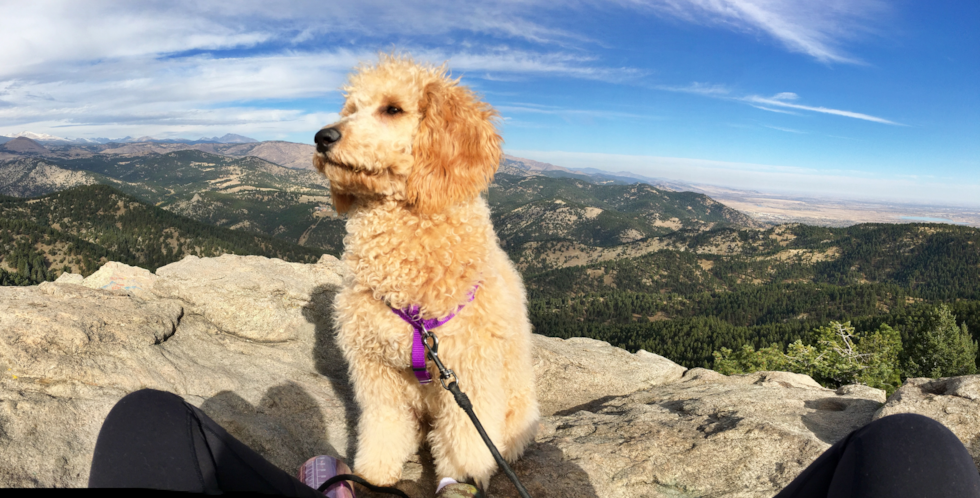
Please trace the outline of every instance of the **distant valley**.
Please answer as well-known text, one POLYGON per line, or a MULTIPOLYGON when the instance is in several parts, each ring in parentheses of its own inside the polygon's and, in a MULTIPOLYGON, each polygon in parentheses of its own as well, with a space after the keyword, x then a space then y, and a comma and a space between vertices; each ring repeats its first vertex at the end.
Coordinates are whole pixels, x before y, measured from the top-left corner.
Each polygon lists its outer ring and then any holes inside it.
MULTIPOLYGON (((962 225, 922 223, 859 225, 841 228, 792 223, 777 225, 773 221, 796 219, 745 215, 751 203, 776 202, 773 197, 721 189, 709 197, 701 187, 598 171, 578 171, 506 155, 487 196, 501 244, 522 272, 529 292, 531 318, 538 332, 559 337, 588 336, 631 350, 648 349, 687 366, 711 366, 715 350, 815 340, 812 332, 832 320, 850 320, 863 332, 887 322, 908 335, 912 324, 939 303, 949 303, 959 323, 980 338, 980 229, 962 225)), ((90 273, 105 261, 114 260, 153 269, 188 255, 253 254, 310 262, 325 252, 339 255, 343 248, 344 220, 331 209, 329 182, 309 168, 312 146, 282 142, 224 143, 41 144, 21 136, 0 145, 0 194, 10 196, 0 200, 0 284, 23 285, 54 279, 63 271, 90 273)))

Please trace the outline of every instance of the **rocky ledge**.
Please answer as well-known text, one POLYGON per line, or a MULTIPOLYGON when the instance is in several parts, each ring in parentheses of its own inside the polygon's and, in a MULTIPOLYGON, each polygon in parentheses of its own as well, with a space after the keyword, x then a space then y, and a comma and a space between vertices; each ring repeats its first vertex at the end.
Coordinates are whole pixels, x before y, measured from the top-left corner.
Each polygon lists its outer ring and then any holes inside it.
MULTIPOLYGON (((347 458, 352 455, 357 407, 351 400, 345 362, 335 347, 328 308, 347 271, 334 257, 324 256, 318 264, 304 265, 257 257, 225 256, 207 259, 189 257, 155 272, 111 262, 86 279, 72 274, 35 287, 0 287, 0 487, 80 487, 86 484, 94 444, 103 419, 117 399, 139 388, 155 388, 180 394, 279 467, 292 473, 311 455, 326 454, 347 458)), ((534 497, 579 497, 686 496, 739 497, 772 496, 831 444, 873 419, 899 412, 921 413, 943 422, 960 438, 980 464, 980 375, 947 379, 911 379, 887 401, 882 391, 858 385, 826 390, 806 376, 778 371, 728 377, 706 369, 686 369, 645 350, 634 355, 596 340, 535 337, 535 370, 544 417, 536 441, 514 468, 534 497)), ((431 496, 434 485, 433 464, 424 450, 406 465, 403 488, 414 496, 431 496)), ((488 490, 493 497, 515 495, 507 479, 498 474, 488 490)))

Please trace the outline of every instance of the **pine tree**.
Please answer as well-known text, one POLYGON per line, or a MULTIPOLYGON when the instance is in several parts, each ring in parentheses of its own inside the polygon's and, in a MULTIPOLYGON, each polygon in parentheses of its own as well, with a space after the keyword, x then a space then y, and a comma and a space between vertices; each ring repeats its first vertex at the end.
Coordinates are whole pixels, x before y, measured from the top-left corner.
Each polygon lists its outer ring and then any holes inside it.
POLYGON ((961 326, 957 325, 955 316, 946 304, 925 308, 914 315, 905 331, 907 336, 905 350, 902 360, 905 377, 929 377, 934 378, 974 374, 977 370, 976 362, 978 349, 978 344, 970 335, 965 323, 961 326))

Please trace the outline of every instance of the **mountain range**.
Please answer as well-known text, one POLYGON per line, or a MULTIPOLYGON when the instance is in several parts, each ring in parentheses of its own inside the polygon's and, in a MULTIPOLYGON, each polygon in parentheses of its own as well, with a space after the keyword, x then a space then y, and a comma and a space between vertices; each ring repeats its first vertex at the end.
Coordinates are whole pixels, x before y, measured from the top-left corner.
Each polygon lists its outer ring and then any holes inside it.
MULTIPOLYGON (((167 210, 213 225, 262 233, 336 254, 342 250, 343 223, 330 206, 328 181, 312 170, 283 167, 301 162, 309 168, 314 147, 277 141, 245 144, 172 144, 146 143, 45 147, 23 136, 0 146, 0 185, 0 194, 22 197, 37 196, 81 185, 106 184, 167 210)), ((672 192, 624 178, 592 177, 560 167, 507 156, 488 194, 501 240, 516 259, 525 249, 534 252, 537 243, 559 240, 584 244, 590 248, 609 247, 683 229, 706 229, 719 225, 757 226, 751 219, 700 194, 672 192)))
POLYGON ((98 155, 121 156, 148 154, 160 154, 185 150, 198 150, 215 154, 236 157, 254 156, 288 168, 303 169, 312 169, 312 158, 315 148, 311 145, 279 141, 238 143, 146 141, 125 143, 113 142, 102 144, 52 143, 44 144, 26 137, 17 137, 0 144, 0 161, 20 159, 29 156, 42 156, 53 160, 64 159, 88 158, 98 155))
POLYGON ((172 139, 157 139, 147 136, 135 138, 129 136, 115 139, 105 138, 96 138, 92 139, 82 138, 70 139, 37 132, 24 131, 8 136, 0 135, 0 144, 4 143, 19 137, 26 138, 48 145, 79 144, 83 145, 90 144, 125 143, 144 142, 193 144, 202 143, 249 143, 258 142, 257 140, 247 137, 230 133, 220 137, 204 137, 194 140, 180 138, 172 139))

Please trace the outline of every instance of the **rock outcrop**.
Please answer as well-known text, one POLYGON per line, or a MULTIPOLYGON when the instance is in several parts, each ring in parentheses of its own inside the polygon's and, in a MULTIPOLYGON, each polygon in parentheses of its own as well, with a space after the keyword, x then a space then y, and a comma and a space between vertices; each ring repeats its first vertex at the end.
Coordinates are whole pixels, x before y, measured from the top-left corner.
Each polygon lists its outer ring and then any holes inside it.
MULTIPOLYGON (((328 255, 312 266, 258 257, 225 256, 207 259, 188 257, 155 273, 112 262, 87 278, 71 274, 35 287, 0 287, 0 486, 85 486, 94 445, 102 421, 117 399, 139 388, 161 389, 182 395, 280 468, 292 473, 309 456, 327 454, 350 459, 358 410, 351 398, 345 363, 333 341, 329 304, 347 274, 344 265, 328 255)), ((949 425, 980 463, 980 376, 936 380, 912 378, 886 402, 883 391, 857 385, 827 390, 805 376, 778 371, 727 377, 706 369, 688 370, 645 350, 634 355, 596 340, 535 337, 535 370, 544 418, 536 441, 514 467, 533 496, 578 497, 682 496, 752 497, 773 495, 835 441, 873 419, 893 413, 916 411, 949 425)), ((435 484, 432 460, 424 450, 406 465, 401 487, 414 496, 431 496, 435 484)), ((489 490, 492 496, 516 496, 504 476, 496 475, 489 490)))
POLYGON ((0 150, 0 195, 19 197, 33 197, 49 193, 53 191, 99 183, 92 173, 65 169, 35 157, 21 158, 6 162, 0 150))
POLYGON ((974 463, 980 468, 980 375, 966 376, 940 379, 916 378, 910 379, 890 397, 886 403, 875 415, 875 419, 899 413, 917 413, 940 421, 955 434, 965 445, 974 459, 974 463))

